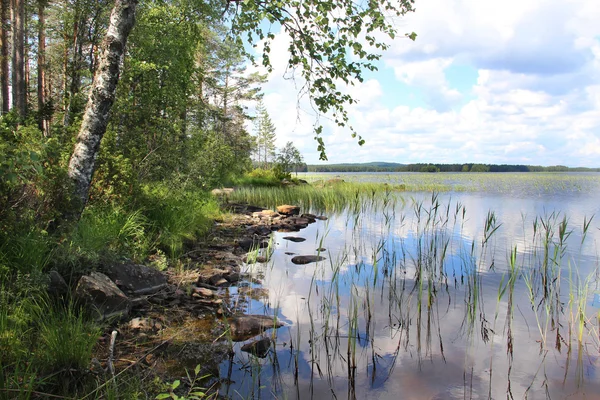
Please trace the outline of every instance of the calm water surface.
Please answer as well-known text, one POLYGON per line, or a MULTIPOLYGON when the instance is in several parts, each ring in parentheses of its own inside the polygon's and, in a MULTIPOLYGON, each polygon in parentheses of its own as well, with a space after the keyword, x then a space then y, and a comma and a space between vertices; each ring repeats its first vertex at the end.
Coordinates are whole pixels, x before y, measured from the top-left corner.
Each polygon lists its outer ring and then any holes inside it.
MULTIPOLYGON (((392 195, 385 204, 366 204, 359 213, 348 211, 316 223, 297 233, 275 233, 271 262, 247 267, 269 291, 268 300, 249 302, 247 313, 276 315, 286 326, 262 336, 272 337, 274 345, 264 359, 239 351, 243 343, 235 343, 236 354, 221 366, 221 375, 228 378, 220 393, 233 398, 370 398, 375 399, 600 398, 599 301, 598 295, 600 219, 600 176, 592 174, 538 175, 533 180, 516 174, 498 174, 489 181, 466 174, 433 174, 435 179, 458 187, 434 196, 429 192, 402 192, 392 195), (287 253, 324 255, 327 260, 306 265, 294 265, 287 253), (298 244, 281 239, 292 234, 308 239, 298 244)), ((364 174, 342 176, 346 179, 367 180, 400 184, 428 174, 364 174)), ((310 176, 313 180, 342 174, 310 176)))

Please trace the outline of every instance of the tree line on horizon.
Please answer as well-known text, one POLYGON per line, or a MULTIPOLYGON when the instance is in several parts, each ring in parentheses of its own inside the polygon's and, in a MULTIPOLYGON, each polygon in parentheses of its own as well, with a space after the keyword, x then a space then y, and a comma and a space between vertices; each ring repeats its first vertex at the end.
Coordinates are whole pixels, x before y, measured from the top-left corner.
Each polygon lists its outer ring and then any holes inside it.
POLYGON ((516 164, 481 164, 475 163, 453 164, 437 164, 428 163, 402 164, 380 163, 366 163, 364 164, 341 164, 319 165, 307 165, 304 171, 300 168, 299 172, 600 172, 600 168, 570 167, 560 165, 552 166, 543 166, 516 164))

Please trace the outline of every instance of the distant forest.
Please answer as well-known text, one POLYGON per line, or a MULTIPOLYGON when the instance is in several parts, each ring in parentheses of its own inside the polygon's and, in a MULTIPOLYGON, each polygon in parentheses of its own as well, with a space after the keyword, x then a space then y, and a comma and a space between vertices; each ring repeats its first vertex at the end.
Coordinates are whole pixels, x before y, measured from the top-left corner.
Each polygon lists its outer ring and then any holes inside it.
POLYGON ((385 163, 381 162, 371 162, 373 163, 350 164, 309 165, 299 169, 299 172, 600 172, 600 168, 569 167, 560 165, 552 166, 508 165, 467 163, 463 164, 427 164, 423 163, 411 164, 385 163))

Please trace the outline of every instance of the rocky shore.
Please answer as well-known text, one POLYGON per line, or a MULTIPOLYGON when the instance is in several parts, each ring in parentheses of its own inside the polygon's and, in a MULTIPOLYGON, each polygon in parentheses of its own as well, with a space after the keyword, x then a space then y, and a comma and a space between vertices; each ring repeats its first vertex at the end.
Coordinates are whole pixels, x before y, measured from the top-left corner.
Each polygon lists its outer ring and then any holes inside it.
MULTIPOLYGON (((244 272, 248 264, 269 261, 272 231, 297 232, 318 220, 326 217, 300 213, 297 206, 284 205, 277 207, 277 211, 241 204, 228 204, 224 206, 229 213, 225 220, 216 222, 210 234, 201 241, 188 244, 178 267, 160 271, 153 267, 128 263, 103 266, 102 270, 80 277, 74 292, 74 297, 93 311, 98 320, 108 321, 110 327, 100 339, 91 368, 92 373, 105 374, 110 371, 134 368, 141 373, 157 374, 164 379, 186 375, 184 369, 202 365, 201 375, 213 375, 213 390, 218 386, 218 366, 227 356, 232 357, 231 343, 246 341, 241 350, 264 358, 271 347, 271 339, 262 335, 265 330, 283 326, 273 315, 245 315, 245 304, 252 299, 268 299, 268 291, 261 287, 261 280, 244 272)), ((52 272, 50 291, 57 295, 63 294, 69 289, 60 276, 52 272)), ((302 264, 323 260, 322 256, 290 254, 293 263, 302 264)), ((303 241, 299 236, 285 236, 284 240, 303 241)))

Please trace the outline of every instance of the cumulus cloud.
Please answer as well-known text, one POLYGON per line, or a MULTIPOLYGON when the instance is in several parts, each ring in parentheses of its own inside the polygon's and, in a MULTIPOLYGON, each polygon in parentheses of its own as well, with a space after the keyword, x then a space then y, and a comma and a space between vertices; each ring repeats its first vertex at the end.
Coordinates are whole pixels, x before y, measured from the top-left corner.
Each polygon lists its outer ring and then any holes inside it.
MULTIPOLYGON (((600 26, 600 9, 594 0, 509 0, 502 2, 483 2, 475 0, 431 0, 417 4, 416 12, 397 22, 400 32, 418 32, 418 40, 399 39, 394 41, 380 64, 380 75, 370 74, 364 82, 343 89, 358 99, 359 103, 348 107, 354 129, 368 141, 360 148, 347 130, 339 127, 325 117, 318 122, 324 124, 324 136, 330 162, 364 162, 377 160, 403 162, 449 162, 525 163, 546 165, 597 166, 600 153, 600 26), (476 78, 468 84, 448 75, 448 70, 457 66, 467 67, 476 78)), ((299 99, 297 94, 304 82, 286 75, 288 37, 281 31, 270 46, 274 71, 264 88, 266 105, 276 126, 279 147, 289 140, 294 141, 310 164, 318 162, 313 127, 317 116, 306 97, 299 99)))

